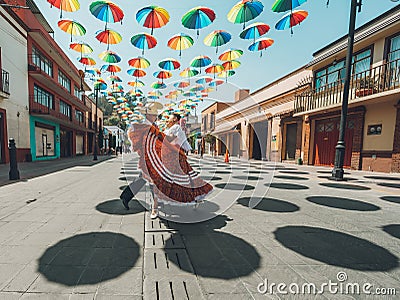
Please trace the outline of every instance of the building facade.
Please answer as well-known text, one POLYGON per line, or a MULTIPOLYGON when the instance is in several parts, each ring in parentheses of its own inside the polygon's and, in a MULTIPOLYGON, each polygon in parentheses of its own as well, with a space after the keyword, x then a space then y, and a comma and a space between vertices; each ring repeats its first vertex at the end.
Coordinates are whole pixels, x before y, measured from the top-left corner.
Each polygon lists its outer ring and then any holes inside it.
POLYGON ((29 109, 27 59, 27 35, 28 28, 11 8, 4 7, 0 7, 0 67, 1 71, 0 76, 0 163, 9 163, 8 150, 8 142, 10 138, 14 138, 17 148, 17 157, 18 161, 22 161, 29 160, 30 148, 29 109))
MULTIPOLYGON (((351 73, 349 97, 349 107, 345 135, 346 152, 344 162, 344 166, 351 169, 390 172, 400 172, 400 21, 400 5, 362 26, 356 30, 353 59, 351 69, 351 73)), ((338 141, 340 116, 344 86, 344 68, 347 46, 346 35, 313 54, 313 59, 306 68, 313 73, 310 89, 296 96, 294 117, 301 117, 303 121, 302 151, 304 162, 311 165, 333 166, 335 157, 335 147, 338 141)))

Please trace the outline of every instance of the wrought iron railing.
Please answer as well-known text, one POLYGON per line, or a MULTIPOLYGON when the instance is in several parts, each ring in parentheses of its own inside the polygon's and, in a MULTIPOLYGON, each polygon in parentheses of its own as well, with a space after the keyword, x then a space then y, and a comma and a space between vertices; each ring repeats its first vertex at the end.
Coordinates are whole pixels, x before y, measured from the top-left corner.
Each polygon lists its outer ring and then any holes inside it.
MULTIPOLYGON (((356 74, 352 74, 350 81, 349 102, 354 101, 362 97, 376 94, 400 88, 400 58, 356 74)), ((325 108, 337 105, 342 102, 344 86, 344 79, 340 79, 336 81, 310 91, 306 91, 296 96, 294 107, 295 113, 301 113, 325 108)))
POLYGON ((1 70, 0 90, 2 92, 9 95, 10 94, 9 87, 9 73, 7 71, 3 70, 1 70))

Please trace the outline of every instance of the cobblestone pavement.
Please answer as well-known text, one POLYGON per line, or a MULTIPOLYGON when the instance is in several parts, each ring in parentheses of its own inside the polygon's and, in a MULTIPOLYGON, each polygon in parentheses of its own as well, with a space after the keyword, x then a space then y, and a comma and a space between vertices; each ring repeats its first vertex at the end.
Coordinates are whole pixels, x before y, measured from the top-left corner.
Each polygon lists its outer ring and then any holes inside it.
MULTIPOLYGON (((400 292, 399 258, 400 254, 400 176, 348 170, 345 182, 332 182, 328 178, 331 169, 265 162, 232 160, 228 165, 220 158, 214 159, 209 157, 202 160, 192 156, 191 162, 204 178, 214 185, 213 205, 215 218, 197 224, 180 224, 164 219, 150 220, 148 213, 138 201, 131 201, 129 212, 124 209, 118 197, 127 182, 138 175, 135 158, 123 162, 120 157, 91 166, 77 166, 51 174, 0 187, 0 299, 266 299, 397 299, 400 292), (323 294, 312 295, 314 284, 317 290, 330 282, 334 292, 335 283, 339 291, 330 294, 326 285, 323 294), (392 293, 395 288, 398 296, 367 296, 366 292, 392 293), (285 283, 287 287, 281 289, 289 294, 277 294, 278 283, 285 283), (300 295, 291 294, 297 287, 307 293, 300 295), (223 205, 231 202, 232 206, 227 211, 223 205)), ((199 205, 199 214, 209 204, 207 202, 199 205)))

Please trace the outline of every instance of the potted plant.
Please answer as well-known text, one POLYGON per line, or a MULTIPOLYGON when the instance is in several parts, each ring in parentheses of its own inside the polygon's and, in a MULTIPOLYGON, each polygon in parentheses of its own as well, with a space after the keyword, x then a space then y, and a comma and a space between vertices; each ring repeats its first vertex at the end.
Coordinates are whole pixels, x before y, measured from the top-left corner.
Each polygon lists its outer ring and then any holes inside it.
POLYGON ((357 97, 361 97, 366 96, 373 94, 377 91, 377 84, 373 77, 367 76, 364 77, 359 79, 357 86, 356 95, 357 97))

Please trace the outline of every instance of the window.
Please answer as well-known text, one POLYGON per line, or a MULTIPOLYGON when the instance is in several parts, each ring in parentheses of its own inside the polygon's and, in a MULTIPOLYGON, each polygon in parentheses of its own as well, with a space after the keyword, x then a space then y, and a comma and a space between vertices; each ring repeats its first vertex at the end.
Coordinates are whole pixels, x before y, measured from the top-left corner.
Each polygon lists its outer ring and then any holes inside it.
POLYGON ((54 96, 50 93, 36 85, 34 85, 34 101, 38 103, 51 109, 54 109, 54 96))
POLYGON ((42 52, 35 47, 33 45, 32 50, 32 63, 39 67, 41 70, 50 76, 53 77, 53 65, 51 61, 44 55, 43 56, 42 52))
POLYGON ((203 126, 205 132, 207 129, 207 116, 206 114, 203 118, 203 126))
POLYGON ((61 99, 60 101, 60 113, 64 114, 66 116, 71 117, 71 106, 63 101, 61 99))
POLYGON ((65 88, 70 92, 71 92, 71 82, 69 78, 60 70, 58 72, 58 82, 65 88))
POLYGON ((78 86, 74 85, 74 93, 75 97, 79 98, 80 99, 81 99, 81 95, 80 88, 78 86))
MULTIPOLYGON (((326 67, 322 69, 315 73, 315 87, 318 91, 318 89, 328 85, 334 85, 339 83, 343 83, 345 75, 345 60, 342 60, 326 67)), ((362 76, 367 76, 370 68, 372 52, 370 48, 366 50, 361 52, 353 55, 352 64, 352 74, 359 74, 362 76)))
POLYGON ((83 113, 81 111, 77 110, 75 112, 75 117, 78 122, 83 123, 83 113))
POLYGON ((389 47, 388 60, 390 62, 400 59, 400 35, 399 35, 390 39, 389 43, 389 47))
POLYGON ((214 129, 215 125, 215 112, 212 112, 210 116, 210 129, 214 129))

